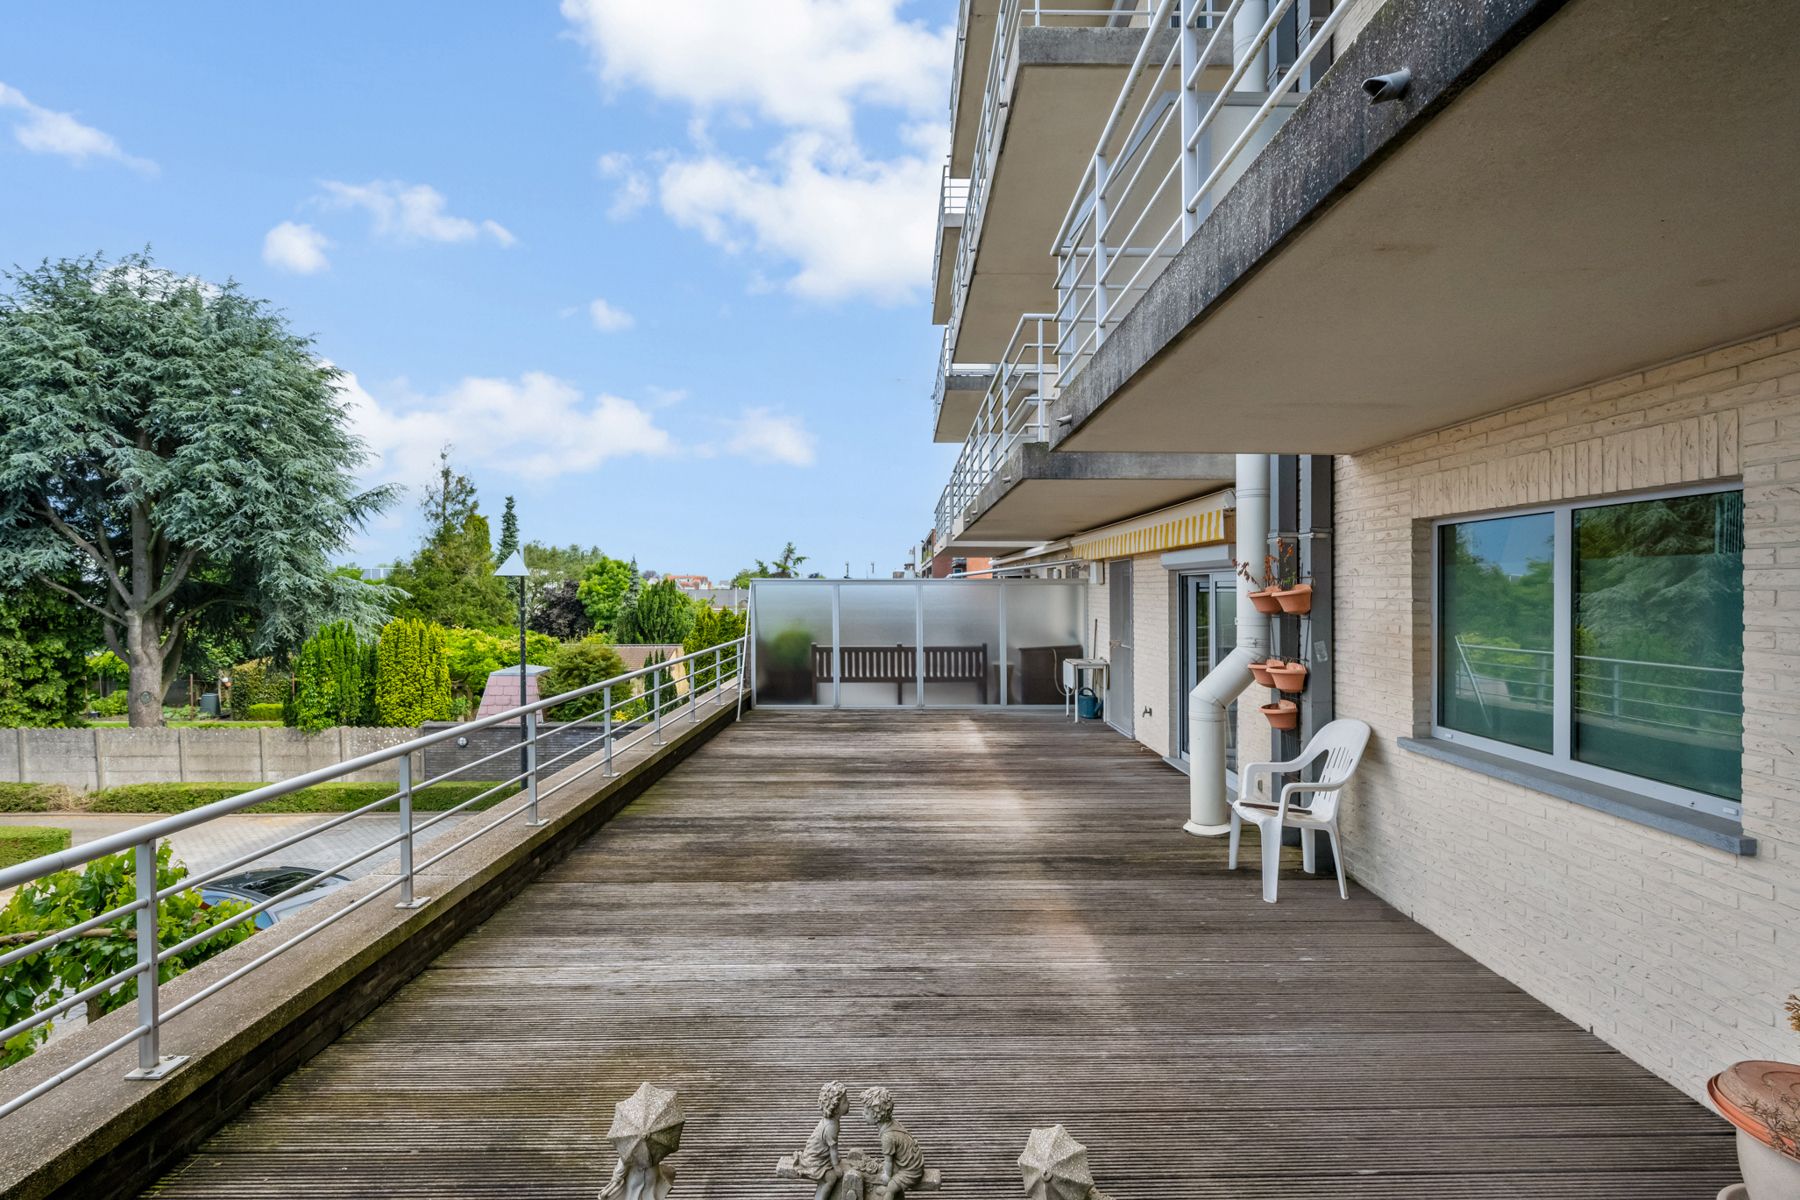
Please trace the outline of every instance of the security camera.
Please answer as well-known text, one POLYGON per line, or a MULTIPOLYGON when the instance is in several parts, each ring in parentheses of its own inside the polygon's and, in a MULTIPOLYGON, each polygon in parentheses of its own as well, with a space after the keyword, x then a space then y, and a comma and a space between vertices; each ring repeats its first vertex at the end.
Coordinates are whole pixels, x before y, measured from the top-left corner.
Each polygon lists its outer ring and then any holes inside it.
POLYGON ((1385 74, 1368 77, 1362 81, 1362 89, 1369 98, 1372 105, 1401 99, 1408 90, 1412 78, 1410 69, 1403 69, 1385 74))

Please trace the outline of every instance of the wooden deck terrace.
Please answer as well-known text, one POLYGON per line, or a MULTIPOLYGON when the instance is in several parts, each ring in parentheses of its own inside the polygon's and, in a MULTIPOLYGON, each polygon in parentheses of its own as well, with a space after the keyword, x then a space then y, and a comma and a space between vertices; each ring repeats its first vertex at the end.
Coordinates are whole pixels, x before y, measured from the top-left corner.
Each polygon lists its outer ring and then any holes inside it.
MULTIPOLYGON (((1436 1200, 1497 1197, 1707 1199, 1736 1177, 1726 1123, 1368 893, 1288 870, 1278 906, 1261 903, 1254 869, 1224 870, 1224 843, 1181 834, 1186 780, 1147 751, 1101 727, 1015 713, 756 711, 707 745, 337 1043, 300 1069, 145 1194, 175 1200, 256 1196, 593 1198, 613 1167, 605 1135, 613 1105, 646 1080, 678 1089, 687 1116, 674 1197, 811 1199, 810 1185, 772 1179, 777 1156, 799 1149, 815 1122, 819 1084, 887 1085, 949 1196, 1018 1197, 1017 1159, 1032 1126, 1061 1122, 1087 1146, 1098 1183, 1117 1200, 1193 1197, 1436 1200)), ((843 1146, 874 1149, 879 1141, 854 1109, 843 1121, 843 1146)))

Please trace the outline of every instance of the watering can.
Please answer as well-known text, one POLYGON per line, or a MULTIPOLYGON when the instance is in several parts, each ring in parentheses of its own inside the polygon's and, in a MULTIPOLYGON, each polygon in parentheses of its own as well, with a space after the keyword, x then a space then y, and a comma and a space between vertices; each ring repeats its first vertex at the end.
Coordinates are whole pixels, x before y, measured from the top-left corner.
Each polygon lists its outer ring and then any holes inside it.
POLYGON ((1080 718, 1090 720, 1099 718, 1102 710, 1101 699, 1091 687, 1082 687, 1079 692, 1077 698, 1077 710, 1080 718))

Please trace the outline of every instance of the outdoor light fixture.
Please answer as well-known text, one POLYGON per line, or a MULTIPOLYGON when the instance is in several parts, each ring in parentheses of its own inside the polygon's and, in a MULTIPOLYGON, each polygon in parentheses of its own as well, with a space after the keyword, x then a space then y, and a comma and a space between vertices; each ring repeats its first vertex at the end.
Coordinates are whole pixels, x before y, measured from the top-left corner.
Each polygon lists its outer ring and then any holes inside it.
MULTIPOLYGON (((527 703, 526 586, 528 571, 523 559, 521 550, 517 549, 495 570, 495 576, 502 578, 516 578, 518 582, 519 652, 520 656, 518 673, 520 686, 519 699, 521 708, 527 703)), ((520 774, 522 778, 530 775, 529 750, 526 731, 526 718, 522 713, 520 726, 521 740, 520 774)))

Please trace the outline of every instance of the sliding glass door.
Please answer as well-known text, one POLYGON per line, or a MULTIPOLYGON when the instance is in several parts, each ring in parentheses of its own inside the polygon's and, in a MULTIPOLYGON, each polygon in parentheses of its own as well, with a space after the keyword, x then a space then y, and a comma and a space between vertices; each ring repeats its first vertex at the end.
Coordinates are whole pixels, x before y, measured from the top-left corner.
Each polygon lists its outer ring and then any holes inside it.
MULTIPOLYGON (((1180 575, 1180 645, 1179 726, 1177 741, 1181 758, 1189 756, 1189 695, 1194 686, 1235 646, 1236 576, 1227 571, 1180 575)), ((1236 766, 1236 707, 1234 703, 1227 724, 1227 745, 1228 765, 1236 766)))

